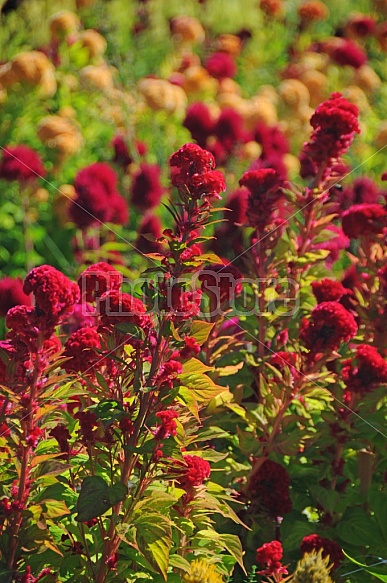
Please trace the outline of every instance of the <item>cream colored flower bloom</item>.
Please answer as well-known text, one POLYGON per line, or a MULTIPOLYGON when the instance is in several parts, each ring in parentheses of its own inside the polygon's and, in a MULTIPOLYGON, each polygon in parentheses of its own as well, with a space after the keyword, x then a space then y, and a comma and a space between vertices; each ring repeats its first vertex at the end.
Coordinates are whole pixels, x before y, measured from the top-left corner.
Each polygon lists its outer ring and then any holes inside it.
POLYGON ((190 572, 184 575, 182 579, 182 583, 223 583, 224 579, 217 571, 215 565, 210 564, 203 560, 193 560, 190 566, 190 572))
POLYGON ((43 52, 35 51, 27 51, 17 55, 9 62, 0 67, 0 83, 5 89, 10 88, 19 83, 23 85, 28 85, 32 87, 38 87, 40 95, 49 96, 54 94, 56 90, 55 68, 43 52))
POLYGON ((367 93, 372 93, 382 85, 382 81, 375 71, 368 65, 366 64, 361 67, 355 70, 354 77, 353 81, 355 85, 358 85, 361 89, 367 93))
POLYGON ((105 63, 98 65, 89 65, 81 69, 79 73, 81 84, 84 88, 106 92, 114 88, 114 82, 112 72, 112 68, 105 63))
POLYGON ((278 92, 285 105, 291 108, 296 110, 309 105, 310 98, 309 91, 305 84, 297 79, 286 79, 281 82, 278 88, 278 92))
POLYGON ((171 31, 175 41, 185 43, 202 43, 205 39, 205 33, 202 25, 196 18, 183 15, 181 16, 176 16, 170 20, 170 25, 171 31))
POLYGON ((64 158, 77 152, 80 148, 83 142, 80 134, 73 122, 66 118, 56 115, 44 117, 39 123, 37 132, 40 139, 46 146, 56 150, 61 158, 64 158))
POLYGON ((171 84, 168 80, 160 79, 147 78, 141 80, 138 85, 138 89, 140 93, 149 107, 154 110, 163 110, 171 113, 180 111, 181 112, 185 111, 187 103, 187 97, 185 92, 181 87, 171 84))
POLYGON ((88 49, 90 58, 93 58, 101 56, 105 53, 107 46, 107 42, 105 38, 101 34, 96 31, 92 29, 87 29, 80 32, 78 38, 81 42, 82 46, 88 49))

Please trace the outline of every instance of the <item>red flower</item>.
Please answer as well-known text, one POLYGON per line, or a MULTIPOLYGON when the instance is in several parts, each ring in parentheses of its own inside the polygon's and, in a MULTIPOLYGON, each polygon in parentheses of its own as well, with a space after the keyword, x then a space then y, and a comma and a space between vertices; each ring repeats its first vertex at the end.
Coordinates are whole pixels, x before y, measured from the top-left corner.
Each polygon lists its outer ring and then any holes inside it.
POLYGON ((346 288, 340 282, 324 278, 323 280, 319 281, 312 282, 311 286, 314 294, 319 304, 323 302, 332 301, 339 301, 343 295, 347 294, 346 288))
POLYGON ((44 316, 58 320, 73 311, 74 304, 79 301, 80 295, 78 286, 72 282, 64 275, 53 267, 48 265, 42 265, 42 266, 32 269, 26 277, 24 282, 23 291, 28 295, 33 293, 35 298, 35 311, 38 316, 44 316))
POLYGON ((194 355, 195 355, 199 354, 201 349, 200 346, 196 340, 192 337, 186 336, 184 339, 185 346, 181 349, 180 354, 181 359, 186 359, 194 355))
POLYGON ((81 292, 82 301, 93 302, 103 294, 109 291, 118 291, 121 287, 123 279, 123 275, 110 265, 104 262, 99 262, 88 267, 80 276, 78 280, 78 285, 81 292))
POLYGON ((57 441, 61 452, 66 453, 70 453, 70 446, 69 442, 71 438, 69 431, 66 426, 62 424, 57 424, 50 432, 50 436, 54 437, 57 441))
POLYGON ((187 468, 183 476, 181 476, 178 480, 179 485, 184 489, 188 491, 195 487, 202 485, 204 481, 210 477, 211 468, 209 462, 205 460, 198 456, 192 455, 184 455, 184 462, 187 468))
POLYGON ((189 192, 192 198, 211 197, 220 198, 220 192, 224 191, 226 187, 223 175, 219 172, 212 169, 216 166, 214 157, 211 153, 197 145, 188 143, 183 146, 171 156, 170 161, 172 172, 171 180, 173 185, 183 192, 189 192))
POLYGON ((23 292, 23 281, 19 278, 4 277, 0 282, 0 316, 4 316, 7 314, 8 310, 18 305, 24 305, 31 306, 31 298, 23 292))
POLYGON ((101 343, 99 334, 96 328, 88 327, 81 328, 72 334, 66 342, 63 356, 70 358, 71 359, 63 363, 63 368, 68 372, 86 372, 98 363, 102 356, 95 350, 101 349, 101 343))
POLYGON ((183 123, 183 126, 190 131, 193 140, 197 142, 200 147, 205 147, 207 139, 214 131, 214 125, 209 108, 203 102, 197 102, 191 104, 187 109, 185 119, 183 123))
POLYGON ((98 426, 98 422, 97 417, 95 413, 91 411, 80 411, 74 416, 79 420, 80 426, 80 433, 82 437, 82 442, 85 444, 90 443, 94 443, 96 438, 96 430, 98 426))
POLYGON ((227 200, 225 206, 230 210, 224 211, 224 216, 228 221, 230 225, 242 225, 246 223, 247 219, 246 214, 248 206, 248 193, 245 188, 238 188, 232 192, 227 200))
POLYGON ((46 175, 46 171, 39 155, 33 150, 27 146, 21 145, 13 147, 9 146, 3 149, 3 156, 0 165, 0 178, 10 181, 26 182, 35 180, 46 175))
MULTIPOLYGON (((124 168, 133 162, 133 161, 127 142, 125 138, 122 134, 117 134, 113 139, 111 143, 114 149, 114 153, 113 162, 120 166, 124 168)), ((137 152, 139 156, 145 156, 147 149, 146 145, 142 142, 135 140, 134 144, 137 152)))
POLYGON ((220 171, 214 170, 201 174, 194 174, 187 183, 188 188, 193 199, 197 199, 205 196, 211 198, 211 197, 221 199, 220 193, 226 191, 226 183, 223 175, 220 171))
POLYGON ((341 39, 341 43, 336 47, 330 53, 331 58, 338 64, 343 66, 347 65, 357 69, 359 68, 367 62, 367 56, 362 48, 353 41, 351 40, 341 39))
POLYGON ((300 338, 308 349, 315 353, 322 352, 328 350, 337 350, 343 342, 349 341, 357 333, 357 325, 355 320, 351 313, 346 310, 341 304, 333 301, 327 301, 320 304, 312 311, 311 318, 305 325, 300 334, 300 338))
POLYGON ((126 203, 117 190, 117 176, 113 169, 107 164, 97 162, 80 170, 76 176, 74 183, 74 187, 78 198, 72 201, 69 210, 71 218, 79 228, 86 228, 98 222, 115 222, 118 224, 124 224, 127 219, 127 212, 123 212, 124 205, 126 208, 126 203))
POLYGON ((263 546, 257 549, 256 554, 256 558, 257 562, 265 566, 265 569, 263 571, 259 571, 258 574, 263 575, 288 574, 288 572, 286 568, 282 566, 281 561, 283 554, 283 549, 281 543, 278 541, 272 541, 272 542, 263 544, 263 546))
POLYGON ((230 55, 226 53, 222 52, 216 52, 208 57, 205 63, 205 67, 211 76, 217 79, 220 79, 234 77, 236 73, 236 66, 234 61, 230 55))
POLYGON ((288 368, 292 377, 296 378, 300 376, 300 359, 298 354, 293 352, 278 351, 270 357, 270 364, 274 366, 280 370, 280 371, 284 371, 286 366, 288 368))
POLYGON ((377 383, 387 383, 387 362, 379 353, 375 347, 366 344, 362 344, 357 346, 355 359, 350 361, 342 370, 342 376, 347 386, 348 390, 359 393, 363 395, 377 383))
POLYGON ((357 107, 342 97, 340 93, 332 93, 330 99, 320 104, 311 118, 310 123, 314 130, 310 140, 304 147, 304 152, 310 157, 312 161, 318 164, 322 162, 332 163, 332 159, 338 158, 346 152, 353 140, 355 133, 360 133, 358 121, 358 116, 359 112, 357 107))
POLYGON ((387 212, 385 207, 379 204, 358 204, 345 211, 342 215, 342 226, 344 234, 348 236, 349 238, 354 239, 373 234, 380 234, 387 226, 387 212))
POLYGON ((329 556, 332 563, 335 569, 339 567, 344 558, 343 552, 339 545, 333 541, 327 538, 323 538, 316 534, 312 534, 304 537, 301 543, 300 549, 302 554, 308 553, 322 549, 322 556, 324 557, 329 556))
POLYGON ((175 436, 177 435, 177 424, 175 420, 178 416, 177 412, 172 410, 159 411, 161 412, 156 413, 156 417, 160 420, 160 424, 157 430, 154 435, 155 440, 162 440, 168 438, 170 435, 175 436))
POLYGON ((102 325, 112 325, 125 322, 130 322, 139 326, 143 326, 148 321, 148 317, 145 315, 146 311, 146 307, 141 300, 138 299, 127 293, 121 293, 118 291, 111 291, 102 295, 99 302, 99 306, 102 325))
POLYGON ((202 290, 186 291, 176 285, 172 287, 172 291, 169 299, 172 304, 167 306, 167 311, 171 313, 172 317, 181 320, 187 320, 199 314, 202 294, 202 290))
POLYGON ((279 464, 271 460, 265 460, 259 470, 250 479, 248 486, 247 492, 252 502, 262 510, 275 517, 282 516, 290 511, 292 507, 292 503, 289 496, 290 478, 285 468, 279 464))
POLYGON ((249 221, 249 225, 257 228, 261 230, 271 221, 278 202, 282 195, 280 188, 282 183, 281 179, 277 172, 273 169, 268 168, 260 170, 246 172, 239 181, 240 186, 245 186, 250 192, 246 214, 249 221))
POLYGON ((157 164, 153 165, 141 162, 139 171, 134 175, 131 190, 131 203, 140 210, 146 211, 157 206, 160 201, 164 191, 160 181, 161 168, 157 164))
POLYGON ((270 158, 279 158, 290 151, 290 148, 288 140, 284 134, 278 126, 269 126, 262 122, 258 122, 254 129, 254 138, 257 143, 261 144, 262 150, 261 158, 264 160, 270 158))

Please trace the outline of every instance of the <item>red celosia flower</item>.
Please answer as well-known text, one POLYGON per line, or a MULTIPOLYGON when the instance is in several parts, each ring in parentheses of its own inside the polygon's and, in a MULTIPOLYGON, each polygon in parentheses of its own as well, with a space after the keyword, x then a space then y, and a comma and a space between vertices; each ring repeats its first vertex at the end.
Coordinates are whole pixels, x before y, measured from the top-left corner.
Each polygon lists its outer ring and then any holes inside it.
POLYGON ((201 349, 200 346, 196 340, 192 337, 186 336, 184 339, 185 346, 181 349, 180 354, 181 359, 186 359, 192 356, 199 354, 201 349))
POLYGON ((337 260, 339 256, 341 250, 348 248, 350 244, 350 239, 346 236, 341 228, 335 225, 330 225, 325 228, 329 231, 337 235, 333 237, 328 240, 329 241, 318 243, 313 245, 313 248, 318 249, 325 249, 330 251, 330 255, 328 257, 326 261, 332 262, 337 260))
POLYGON ((232 192, 227 200, 225 206, 230 210, 224 211, 224 218, 227 219, 229 224, 236 225, 244 225, 247 221, 246 213, 248 206, 248 191, 244 188, 238 188, 232 192))
POLYGON ((238 112, 231 108, 224 108, 221 113, 216 123, 214 130, 215 135, 227 153, 230 153, 235 147, 237 143, 242 141, 246 133, 243 127, 243 118, 238 112))
POLYGON ((327 538, 323 538, 316 534, 312 534, 304 537, 301 543, 300 549, 302 554, 310 553, 314 550, 317 551, 322 549, 322 557, 330 556, 330 560, 333 564, 333 568, 338 568, 343 560, 344 556, 343 552, 339 545, 333 541, 327 538))
POLYGON ((358 204, 345 211, 342 215, 342 225, 343 231, 349 238, 356 239, 368 235, 381 233, 387 226, 387 214, 386 207, 379 204, 358 204))
POLYGON ((258 574, 263 575, 272 575, 279 574, 279 575, 288 573, 287 569, 281 564, 281 560, 283 556, 283 549, 281 543, 278 541, 272 541, 272 542, 263 544, 263 546, 257 549, 256 554, 256 558, 257 562, 265 566, 264 570, 258 572, 258 574))
POLYGON ((184 462, 187 468, 183 476, 181 476, 178 480, 179 485, 184 489, 188 491, 195 487, 202 485, 204 481, 210 477, 211 468, 209 462, 205 460, 198 456, 192 455, 184 455, 184 462))
POLYGON ((372 179, 365 176, 356 179, 353 184, 347 187, 342 191, 336 194, 335 198, 340 204, 341 209, 345 210, 353 205, 366 204, 373 204, 378 203, 381 196, 380 190, 372 179))
POLYGON ((234 61, 230 55, 226 53, 222 52, 216 52, 208 57, 205 63, 205 67, 211 76, 217 79, 220 79, 234 77, 236 73, 236 66, 234 61))
POLYGON ((202 290, 186 291, 175 285, 172 290, 167 302, 171 304, 167 306, 167 311, 175 318, 179 320, 187 320, 199 314, 202 294, 202 290))
POLYGON ((214 123, 209 108, 202 102, 194 102, 187 108, 186 115, 183 126, 190 131, 193 140, 197 142, 200 147, 204 148, 208 137, 214 132, 214 123))
POLYGON ((328 165, 332 163, 332 160, 340 157, 346 152, 353 140, 355 133, 360 133, 358 121, 358 116, 359 112, 357 107, 342 97, 340 93, 332 93, 330 99, 320 104, 311 118, 310 123, 314 130, 310 140, 304 147, 304 152, 317 164, 324 162, 328 165))
MULTIPOLYGON (((114 151, 114 155, 113 160, 116 164, 125 168, 127 166, 133 162, 132 156, 131 156, 127 142, 122 134, 117 134, 113 139, 111 143, 113 147, 114 151)), ((146 145, 142 142, 135 140, 134 145, 137 152, 140 157, 145 155, 147 151, 146 145)))
POLYGON ((107 164, 98 162, 86 167, 78 172, 74 182, 74 186, 77 196, 71 203, 69 211, 72 219, 79 228, 85 228, 98 222, 107 222, 116 220, 117 224, 121 224, 118 220, 124 219, 126 223, 127 213, 125 218, 122 208, 126 203, 117 190, 117 176, 113 169, 107 164), (120 209, 119 214, 116 210, 120 209))
POLYGON ((330 53, 331 58, 338 64, 343 66, 347 65, 357 69, 359 68, 367 62, 367 56, 363 49, 352 40, 341 39, 340 44, 333 49, 330 53))
POLYGON ((162 234, 162 226, 160 221, 157 216, 151 215, 146 215, 140 225, 138 232, 138 237, 135 246, 137 250, 145 254, 150 253, 160 252, 162 248, 161 244, 155 240, 161 238, 162 234), (149 236, 153 238, 152 240, 144 236, 149 236))
POLYGON ((348 390, 364 394, 377 383, 387 383, 387 362, 379 353, 375 347, 365 344, 357 345, 355 360, 350 361, 348 365, 343 368, 342 372, 342 376, 347 386, 348 390))
POLYGON ((263 122, 258 122, 254 129, 254 140, 262 146, 262 151, 261 158, 264 160, 270 158, 279 158, 290 151, 290 148, 288 140, 284 134, 278 126, 269 126, 263 122))
POLYGON ((275 366, 277 368, 281 371, 284 371, 286 366, 288 368, 292 377, 296 378, 300 376, 300 364, 299 362, 300 358, 298 354, 293 352, 282 351, 278 351, 271 356, 269 361, 271 365, 275 366))
POLYGON ((148 316, 146 316, 146 307, 141 300, 138 299, 127 293, 121 293, 117 291, 111 291, 102 295, 99 302, 101 321, 103 325, 112 325, 125 322, 130 322, 139 326, 143 326, 148 320, 148 316))
POLYGON ((376 22, 374 18, 366 14, 355 14, 350 16, 345 26, 345 31, 346 35, 361 38, 363 38, 374 34, 376 30, 376 22))
POLYGON ((290 511, 292 507, 292 503, 289 495, 290 479, 288 473, 284 467, 277 463, 271 460, 265 460, 259 470, 251 477, 248 485, 247 492, 252 502, 262 510, 275 517, 282 516, 290 511))
POLYGON ((8 337, 16 341, 17 343, 22 342, 28 346, 36 340, 39 335, 41 326, 44 328, 47 337, 51 336, 54 326, 51 321, 46 327, 44 319, 40 319, 36 316, 34 308, 29 306, 19 305, 9 310, 6 317, 6 325, 10 330, 8 337))
POLYGON ((66 453, 70 453, 70 446, 69 442, 71 438, 70 432, 64 424, 59 424, 53 428, 50 432, 50 436, 54 437, 57 441, 61 452, 66 453))
POLYGON ((161 169, 157 164, 153 165, 145 163, 141 163, 140 168, 133 178, 133 182, 131 188, 131 201, 133 205, 140 210, 146 211, 158 205, 163 194, 164 190, 161 184, 160 179, 161 169))
POLYGON ((250 171, 245 173, 240 180, 239 184, 246 187, 250 192, 246 214, 250 225, 261 230, 271 221, 278 202, 282 195, 280 188, 282 183, 281 179, 276 171, 272 169, 261 169, 263 170, 250 171))
POLYGON ((343 342, 349 341, 357 333, 357 325, 355 320, 351 313, 346 310, 341 304, 332 301, 328 301, 320 304, 313 310, 309 321, 301 331, 300 337, 308 349, 315 353, 322 352, 328 350, 337 350, 343 342))
POLYGON ((175 420, 178 416, 177 412, 172 410, 159 411, 161 412, 156 413, 156 417, 160 420, 160 424, 154 434, 154 438, 157 440, 162 440, 168 438, 170 435, 175 436, 177 435, 177 424, 175 420))
POLYGON ((35 449, 40 439, 44 434, 44 430, 40 429, 38 426, 34 426, 33 428, 29 430, 27 435, 26 437, 26 441, 27 445, 28 445, 34 449, 35 449))
POLYGON ((88 267, 80 276, 78 280, 78 285, 81 292, 82 301, 93 302, 103 294, 109 291, 118 291, 121 287, 123 279, 123 275, 110 265, 104 262, 99 262, 88 267))
POLYGON ((66 318, 62 324, 61 330, 64 334, 69 335, 81 328, 94 326, 96 323, 95 312, 95 308, 91 304, 84 302, 75 305, 72 314, 66 317, 66 318))
POLYGON ((196 144, 187 143, 171 155, 170 160, 170 164, 171 168, 176 168, 179 172, 173 176, 173 184, 178 187, 182 185, 194 175, 205 173, 215 168, 215 160, 213 155, 196 144))
POLYGON ((339 301, 343 295, 345 295, 347 292, 346 288, 340 282, 326 278, 322 279, 323 280, 312 282, 311 286, 313 293, 317 300, 319 304, 323 302, 332 301, 339 301))
POLYGON ((300 5, 298 9, 298 13, 303 22, 314 22, 319 20, 323 20, 328 17, 329 13, 328 8, 321 2, 317 0, 309 0, 300 5))
POLYGON ((176 360, 171 359, 162 365, 159 372, 157 376, 157 384, 161 387, 166 387, 173 388, 173 381, 182 371, 182 366, 180 362, 176 360))
POLYGON ((0 316, 4 316, 7 314, 8 310, 18 305, 24 305, 31 306, 31 298, 23 292, 23 281, 19 278, 4 277, 0 282, 0 316))
POLYGON ((24 282, 23 291, 28 295, 33 293, 35 298, 35 311, 38 316, 43 316, 58 320, 73 311, 74 304, 79 301, 80 295, 78 286, 72 282, 64 275, 53 267, 48 265, 42 265, 42 266, 32 269, 26 277, 24 282))
POLYGON ((194 174, 187 184, 187 186, 193 199, 198 199, 204 196, 211 198, 211 197, 221 199, 220 193, 226 190, 225 180, 223 175, 220 171, 214 170, 201 174, 194 174))
POLYGON ((101 349, 101 343, 99 334, 96 328, 88 327, 81 328, 72 334, 66 342, 63 356, 70 358, 71 359, 63 363, 63 368, 68 372, 86 372, 97 364, 101 357, 101 355, 96 351, 101 349))
POLYGON ((40 177, 43 177, 47 174, 40 156, 35 151, 28 147, 23 145, 13 147, 8 146, 3 149, 3 156, 0 165, 0 178, 10 181, 26 182, 35 180, 40 177))
POLYGON ((260 9, 266 14, 270 16, 276 16, 276 15, 281 13, 283 7, 283 3, 282 0, 260 0, 260 9))
POLYGON ((97 417, 95 413, 91 411, 80 411, 74 416, 79 420, 80 426, 80 433, 82 437, 82 442, 85 444, 90 443, 94 443, 96 438, 96 430, 98 426, 98 422, 97 417))

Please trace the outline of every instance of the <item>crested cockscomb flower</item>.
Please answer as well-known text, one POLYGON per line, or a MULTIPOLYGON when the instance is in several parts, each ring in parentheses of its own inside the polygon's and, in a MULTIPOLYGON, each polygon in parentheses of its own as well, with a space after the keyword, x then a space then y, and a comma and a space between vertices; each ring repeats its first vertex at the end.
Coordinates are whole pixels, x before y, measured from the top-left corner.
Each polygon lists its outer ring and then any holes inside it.
POLYGON ((18 181, 21 183, 30 182, 46 175, 46 171, 39 155, 33 150, 27 146, 23 145, 16 146, 8 146, 2 149, 3 153, 0 163, 0 177, 8 181, 18 181))
POLYGON ((210 477, 211 468, 208 461, 198 456, 192 455, 184 455, 184 463, 186 467, 183 475, 178 480, 179 485, 184 489, 188 491, 195 487, 201 486, 205 480, 210 477))
POLYGON ((343 552, 340 546, 336 543, 330 539, 322 537, 316 534, 312 534, 304 537, 301 543, 300 548, 302 554, 310 553, 314 550, 317 551, 322 550, 322 557, 326 557, 329 556, 329 560, 333 563, 334 568, 338 568, 343 560, 344 556, 343 552))
POLYGON ((339 93, 333 93, 329 99, 318 106, 311 118, 310 123, 314 130, 311 137, 310 141, 304 145, 304 153, 316 164, 324 163, 329 166, 333 160, 338 158, 346 152, 351 144, 356 133, 360 133, 360 128, 358 122, 358 116, 359 112, 358 108, 347 100, 339 93))
POLYGON ((202 294, 202 290, 185 291, 179 286, 175 285, 172 289, 171 293, 167 303, 171 305, 166 306, 167 312, 169 312, 174 319, 181 320, 187 320, 198 315, 200 311, 200 306, 202 294))
POLYGON ((283 549, 281 543, 275 540, 269 543, 264 543, 256 552, 256 558, 257 562, 264 566, 264 570, 257 572, 261 575, 266 575, 270 576, 278 574, 278 575, 287 574, 288 572, 281 562, 283 555, 283 549))
POLYGON ((101 355, 97 352, 101 350, 101 343, 100 336, 96 328, 90 327, 85 327, 78 330, 71 335, 66 342, 63 356, 70 359, 63 363, 63 368, 68 372, 86 372, 99 364, 101 367, 102 363, 101 355))
POLYGON ((100 263, 93 264, 86 268, 79 277, 78 284, 81 294, 82 301, 93 302, 105 293, 109 291, 118 291, 121 287, 123 279, 122 274, 113 267, 105 262, 98 262, 100 263))
POLYGON ((146 307, 142 301, 127 293, 122 293, 118 291, 111 291, 103 294, 99 300, 99 306, 101 323, 104 325, 112 325, 127 322, 129 322, 139 326, 145 325, 148 321, 148 317, 146 314, 146 307))
POLYGON ((286 153, 290 152, 290 146, 286 137, 279 127, 275 125, 274 126, 270 126, 263 122, 258 122, 254 129, 254 140, 262 146, 262 151, 261 158, 264 160, 268 159, 281 158, 286 153))
POLYGON ((80 294, 78 286, 72 282, 63 274, 53 267, 48 265, 42 265, 31 270, 24 280, 23 291, 28 295, 33 293, 35 300, 35 312, 37 316, 43 316, 54 319, 58 321, 66 315, 73 311, 74 304, 78 302, 80 298, 80 294))
POLYGON ((237 143, 243 141, 244 137, 246 133, 243 127, 243 118, 235 109, 228 107, 223 109, 215 125, 214 134, 222 145, 226 152, 231 152, 237 143))
POLYGON ((313 293, 316 298, 318 303, 329 301, 339 301, 347 292, 346 288, 341 284, 343 283, 327 278, 321 279, 323 280, 312 282, 311 286, 313 293))
POLYGON ((146 211, 155 207, 158 205, 164 192, 164 190, 160 180, 161 168, 156 164, 148 164, 144 162, 140 164, 140 169, 134 174, 131 190, 131 203, 140 210, 146 211))
POLYGON ((154 438, 157 440, 161 440, 166 439, 170 436, 177 436, 177 424, 175 420, 178 418, 178 413, 173 410, 164 410, 159 412, 155 414, 159 421, 159 424, 154 434, 154 438))
POLYGON ((116 222, 116 224, 124 224, 127 219, 127 207, 126 202, 117 191, 117 176, 113 169, 107 164, 102 162, 98 162, 90 165, 79 171, 74 182, 74 186, 77 198, 71 201, 69 209, 70 217, 79 228, 85 228, 90 226, 99 222, 116 222))
POLYGON ((268 168, 260 170, 246 172, 239 181, 239 184, 246 187, 250 193, 248 200, 246 214, 250 226, 258 228, 260 230, 264 229, 271 221, 278 202, 282 195, 281 187, 283 182, 277 172, 273 169, 268 168))
POLYGON ((150 214, 146 214, 138 229, 138 237, 135 246, 142 254, 160 252, 162 248, 161 243, 156 240, 162 237, 162 226, 159 218, 150 214))
POLYGON ((357 392, 363 395, 379 383, 387 383, 387 362, 379 353, 376 347, 365 344, 361 344, 356 347, 356 353, 355 358, 350 361, 343 367, 342 376, 348 390, 353 392, 357 392))
POLYGON ((199 276, 199 279, 202 283, 202 291, 215 301, 216 305, 226 302, 230 303, 234 298, 242 292, 243 274, 236 267, 231 264, 212 264, 209 268, 202 270, 199 276))
POLYGON ((337 302, 331 301, 325 301, 320 304, 312 311, 310 320, 304 324, 300 334, 300 338, 308 349, 314 353, 323 352, 327 350, 337 350, 343 342, 347 342, 354 337, 357 331, 357 325, 353 315, 337 302))
POLYGON ((281 465, 272 460, 265 460, 257 472, 251 476, 247 488, 247 494, 253 504, 263 511, 275 517, 282 516, 290 511, 292 507, 292 503, 289 494, 290 482, 290 478, 286 469, 281 465))
POLYGON ((351 239, 356 239, 364 236, 380 234, 387 226, 387 214, 386 207, 380 204, 360 204, 355 205, 343 212, 342 217, 342 226, 344 234, 351 239))
POLYGON ((0 316, 6 316, 8 310, 18 305, 24 305, 31 306, 31 297, 26 295, 23 291, 23 281, 19 278, 4 277, 4 278, 0 280, 0 316))

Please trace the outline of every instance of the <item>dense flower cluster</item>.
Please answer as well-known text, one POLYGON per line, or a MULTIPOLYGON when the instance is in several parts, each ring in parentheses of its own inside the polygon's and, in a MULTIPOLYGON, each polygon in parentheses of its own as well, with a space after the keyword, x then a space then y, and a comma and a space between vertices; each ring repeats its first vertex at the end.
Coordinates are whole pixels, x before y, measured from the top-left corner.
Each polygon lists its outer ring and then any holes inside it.
POLYGON ((170 165, 173 171, 172 176, 172 183, 180 190, 188 189, 190 196, 196 200, 202 197, 215 198, 220 198, 220 193, 226 189, 225 181, 221 172, 213 170, 215 166, 215 160, 213 155, 199 146, 194 144, 186 144, 170 157, 170 165))
POLYGON ((78 227, 82 229, 90 226, 98 222, 112 222, 118 224, 126 224, 128 217, 128 211, 126 202, 118 192, 117 187, 117 177, 114 171, 108 164, 101 162, 97 162, 80 170, 76 176, 74 183, 77 198, 71 201, 69 211, 72 219, 78 227))
POLYGON ((142 211, 146 211, 153 208, 158 205, 163 194, 164 190, 160 181, 161 170, 159 166, 145 163, 141 163, 140 167, 134 176, 131 188, 131 203, 137 208, 142 211))
POLYGON ((259 572, 260 575, 269 575, 269 576, 277 574, 281 575, 283 574, 287 574, 288 572, 286 568, 282 566, 281 562, 283 555, 283 549, 281 543, 278 541, 273 541, 269 543, 264 543, 261 547, 257 549, 256 554, 256 559, 259 564, 264 565, 265 569, 259 572))
POLYGON ((209 462, 205 460, 198 456, 192 455, 184 455, 184 462, 187 468, 182 476, 178 480, 180 486, 188 491, 195 487, 202 485, 204 481, 210 477, 211 468, 209 462))
POLYGON ((353 140, 355 134, 360 132, 358 121, 358 116, 359 112, 358 108, 347 100, 339 93, 332 93, 330 99, 320 104, 310 119, 310 123, 314 130, 310 140, 304 147, 304 151, 311 160, 318 165, 324 163, 329 166, 333 160, 342 156, 348 149, 353 140))
POLYGON ((20 183, 24 183, 36 180, 38 178, 46 176, 46 171, 39 155, 33 150, 27 146, 21 145, 11 147, 10 145, 3 149, 3 155, 0 164, 0 178, 10 181, 19 181, 20 183))
POLYGON ((292 502, 289 495, 290 481, 289 475, 285 468, 272 460, 265 460, 257 472, 251 476, 247 488, 247 493, 253 504, 274 517, 281 516, 291 511, 292 506, 292 502))
POLYGON ((343 342, 350 340, 357 333, 357 325, 353 315, 349 312, 339 303, 332 301, 326 301, 321 303, 312 311, 311 318, 304 326, 300 333, 300 337, 303 341, 308 349, 315 353, 322 352, 329 350, 337 350, 343 342))
POLYGON ((379 353, 376 347, 365 344, 361 344, 357 346, 355 359, 345 363, 342 372, 342 377, 349 391, 364 394, 377 384, 387 382, 387 362, 379 353))
POLYGON ((118 291, 111 291, 103 294, 99 301, 99 306, 101 322, 104 325, 111 325, 128 322, 141 326, 148 322, 148 317, 146 314, 146 307, 142 301, 127 293, 122 293, 118 291))
POLYGON ((210 269, 203 270, 199 275, 199 279, 202 283, 202 291, 210 297, 211 305, 213 308, 213 305, 218 306, 226 301, 229 305, 234 298, 242 292, 243 274, 236 267, 231 264, 213 264, 210 269))
POLYGON ((171 435, 176 437, 177 431, 177 424, 175 420, 178 416, 177 412, 172 410, 166 410, 164 411, 160 411, 156 413, 156 417, 160 420, 160 424, 155 433, 154 436, 156 440, 160 440, 168 438, 171 435))
POLYGON ((347 292, 346 288, 341 284, 343 283, 327 278, 321 279, 323 280, 312 282, 311 286, 313 293, 316 298, 318 303, 335 301, 339 301, 347 292))
POLYGON ((246 172, 239 181, 240 185, 246 187, 250 193, 248 200, 246 214, 249 225, 260 230, 264 229, 271 221, 278 202, 282 195, 281 187, 282 181, 278 173, 274 169, 269 168, 259 170, 246 172))
POLYGON ((96 328, 88 327, 81 328, 72 334, 66 342, 63 356, 70 358, 62 365, 67 372, 86 372, 95 366, 102 359, 98 352, 101 348, 101 342, 99 334, 96 328))
POLYGON ((91 265, 81 274, 78 280, 78 285, 80 289, 82 301, 93 302, 105 293, 109 291, 118 291, 122 285, 123 275, 115 269, 115 268, 104 262, 101 262, 91 265))
POLYGON ((342 215, 342 226, 344 234, 351 239, 356 239, 365 236, 380 234, 387 226, 387 212, 385 207, 379 204, 358 204, 345 211, 342 215))
POLYGON ((301 543, 300 549, 302 554, 310 553, 314 550, 317 551, 322 549, 322 557, 327 557, 328 555, 330 560, 333 564, 334 568, 338 568, 343 560, 344 556, 342 549, 333 541, 327 538, 323 538, 316 534, 312 534, 304 537, 301 543))
POLYGON ((33 293, 35 301, 35 311, 38 316, 44 316, 59 321, 59 319, 73 311, 74 306, 80 298, 80 294, 78 286, 56 269, 48 265, 43 265, 32 270, 25 279, 23 289, 24 293, 28 295, 33 293))

